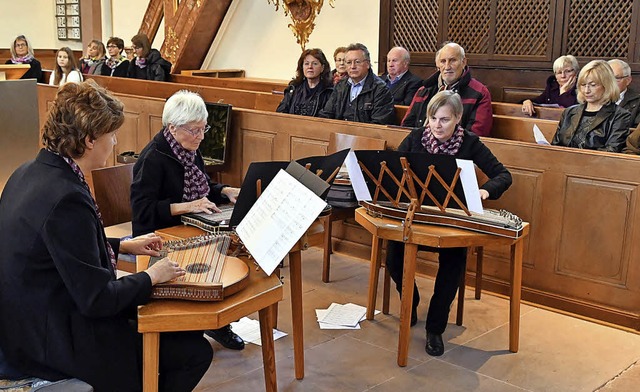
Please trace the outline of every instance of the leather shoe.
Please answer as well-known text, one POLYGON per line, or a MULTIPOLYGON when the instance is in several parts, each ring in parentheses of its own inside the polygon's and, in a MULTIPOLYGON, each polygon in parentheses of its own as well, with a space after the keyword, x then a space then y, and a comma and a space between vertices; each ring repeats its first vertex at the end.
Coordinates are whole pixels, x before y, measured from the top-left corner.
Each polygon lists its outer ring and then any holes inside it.
POLYGON ((425 351, 431 356, 441 356, 444 352, 444 345, 441 334, 438 334, 427 332, 426 338, 426 342, 425 351))
POLYGON ((222 345, 223 347, 234 350, 243 350, 245 346, 244 341, 236 334, 231 330, 231 326, 228 325, 219 329, 211 330, 206 330, 204 334, 212 338, 222 345))
POLYGON ((412 311, 411 315, 410 326, 412 327, 416 325, 418 320, 417 312, 417 308, 413 308, 412 311))

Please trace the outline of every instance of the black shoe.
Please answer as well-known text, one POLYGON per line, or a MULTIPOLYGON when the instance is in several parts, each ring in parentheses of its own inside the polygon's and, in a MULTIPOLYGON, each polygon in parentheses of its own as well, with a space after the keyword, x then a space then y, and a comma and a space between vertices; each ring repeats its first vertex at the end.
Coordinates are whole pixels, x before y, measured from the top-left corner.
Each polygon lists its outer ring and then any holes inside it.
POLYGON ((417 312, 417 308, 413 308, 412 311, 411 315, 410 326, 412 327, 416 325, 418 320, 417 312))
POLYGON ((230 325, 214 330, 207 330, 203 333, 208 336, 212 338, 222 345, 223 347, 234 350, 243 350, 245 346, 244 341, 236 334, 232 331, 230 325))
POLYGON ((425 349, 427 353, 431 356, 441 356, 444 352, 444 345, 441 334, 436 334, 427 332, 426 339, 426 344, 425 349))

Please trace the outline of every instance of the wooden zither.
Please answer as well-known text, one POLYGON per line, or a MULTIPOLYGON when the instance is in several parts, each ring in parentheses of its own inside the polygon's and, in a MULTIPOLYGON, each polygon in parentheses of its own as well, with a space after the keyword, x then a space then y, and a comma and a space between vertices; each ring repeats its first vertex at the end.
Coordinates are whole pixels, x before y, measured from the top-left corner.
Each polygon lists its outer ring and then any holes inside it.
POLYGON ((236 257, 227 255, 231 242, 231 236, 224 234, 211 234, 164 242, 160 257, 151 257, 150 265, 166 257, 175 262, 186 271, 185 275, 171 281, 153 286, 152 298, 159 299, 179 299, 195 301, 218 301, 243 289, 248 283, 249 269, 246 263, 236 257))

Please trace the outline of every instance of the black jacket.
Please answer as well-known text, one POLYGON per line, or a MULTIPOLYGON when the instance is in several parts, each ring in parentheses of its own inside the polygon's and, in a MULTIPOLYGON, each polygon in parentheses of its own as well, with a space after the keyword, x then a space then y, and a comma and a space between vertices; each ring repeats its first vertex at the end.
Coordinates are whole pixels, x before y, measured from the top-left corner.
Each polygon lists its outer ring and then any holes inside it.
MULTIPOLYGON (((390 86, 390 91, 393 97, 393 103, 396 105, 410 105, 413 98, 418 89, 422 86, 423 82, 420 78, 409 71, 407 71, 400 80, 390 86)), ((386 72, 381 78, 385 83, 388 79, 388 74, 386 72)))
POLYGON ((618 105, 630 112, 631 116, 631 121, 630 128, 637 128, 640 123, 640 93, 633 89, 628 87, 625 93, 624 97, 622 102, 618 105))
MULTIPOLYGON (((36 79, 38 83, 46 83, 42 70, 41 64, 38 60, 34 58, 29 64, 30 68, 20 79, 36 79)), ((13 64, 11 60, 7 60, 5 64, 13 64)))
MULTIPOLYGON (((289 84, 284 91, 284 97, 275 112, 310 116, 314 117, 318 116, 320 111, 324 106, 333 92, 333 86, 325 84, 321 81, 312 97, 308 97, 307 102, 311 102, 311 113, 304 114, 299 112, 292 104, 296 95, 301 93, 305 86, 289 84)), ((307 83, 305 79, 301 83, 307 83)))
MULTIPOLYGON (((355 108, 354 113, 355 117, 354 121, 358 122, 380 124, 394 124, 395 114, 392 96, 384 81, 374 74, 370 69, 367 76, 360 94, 354 99, 355 108)), ((344 116, 350 97, 350 91, 351 87, 347 79, 342 80, 334 87, 334 91, 324 107, 320 112, 319 117, 345 120, 344 116)))
MULTIPOLYGON (((116 279, 107 251, 104 229, 95 211, 89 190, 85 188, 69 166, 61 157, 42 149, 34 161, 28 162, 16 170, 6 184, 0 202, 0 303, 0 345, 11 365, 23 373, 49 380, 75 377, 89 383, 97 390, 133 390, 142 386, 137 332, 129 324, 130 318, 135 318, 136 306, 146 303, 151 293, 151 281, 147 273, 137 273, 116 279)), ((117 255, 119 240, 109 240, 117 255)))
MULTIPOLYGON (((161 130, 142 151, 133 168, 133 180, 131 188, 132 219, 133 237, 149 233, 159 229, 182 224, 179 216, 172 216, 170 210, 170 204, 182 202, 184 182, 184 168, 173 153, 161 130)), ((213 185, 210 181, 210 193, 208 198, 216 204, 228 202, 226 198, 221 195, 221 191, 224 185, 220 184, 213 185)), ((201 154, 197 151, 195 163, 206 174, 201 154)))
POLYGON ((158 50, 154 49, 151 49, 149 54, 146 58, 146 68, 141 68, 136 65, 135 59, 129 62, 128 77, 137 79, 161 81, 167 81, 170 73, 172 64, 163 58, 158 50))
POLYGON ((127 77, 128 71, 130 64, 130 60, 125 60, 117 65, 115 69, 110 68, 105 62, 100 69, 100 74, 104 76, 123 77, 127 77))
MULTIPOLYGON (((461 147, 455 157, 461 159, 472 160, 490 179, 479 188, 484 189, 489 193, 490 199, 497 199, 512 185, 512 177, 509 171, 503 166, 486 146, 481 142, 479 137, 473 133, 465 130, 461 147)), ((409 152, 426 152, 421 140, 424 132, 424 127, 413 129, 398 147, 398 151, 409 152)))
POLYGON ((631 116, 629 112, 614 103, 609 103, 601 108, 596 115, 588 130, 584 141, 574 139, 574 135, 578 129, 586 106, 585 104, 575 105, 564 110, 557 129, 551 144, 556 145, 579 148, 615 152, 620 152, 624 146, 628 135, 631 116))

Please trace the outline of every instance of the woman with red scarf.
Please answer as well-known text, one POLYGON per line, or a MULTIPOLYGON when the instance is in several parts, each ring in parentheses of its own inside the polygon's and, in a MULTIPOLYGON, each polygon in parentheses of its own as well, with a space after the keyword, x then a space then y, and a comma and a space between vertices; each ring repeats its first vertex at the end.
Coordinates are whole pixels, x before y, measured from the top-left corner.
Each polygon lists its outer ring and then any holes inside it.
POLYGON ((6 61, 6 64, 26 64, 30 65, 30 68, 20 79, 35 79, 40 83, 44 83, 41 64, 38 60, 34 58, 34 52, 27 38, 23 35, 19 35, 14 40, 10 48, 11 54, 11 59, 6 61))
MULTIPOLYGON (((463 111, 460 95, 450 90, 436 93, 427 106, 427 126, 415 129, 403 140, 397 151, 414 152, 424 152, 431 154, 449 155, 461 159, 472 160, 490 179, 479 188, 481 199, 497 199, 508 189, 512 182, 512 178, 509 172, 480 140, 478 136, 462 128, 459 124, 463 111)), ((439 253, 439 265, 432 298, 429 307, 426 322, 426 352, 432 356, 440 356, 445 352, 442 337, 447 324, 450 307, 455 297, 458 286, 466 264, 466 248, 444 248, 440 249, 420 247, 420 249, 439 253)), ((399 293, 401 293, 404 256, 404 243, 389 241, 387 248, 386 265, 399 293)), ((414 282, 413 305, 411 319, 411 326, 417 324, 417 309, 420 299, 417 287, 414 282)))

